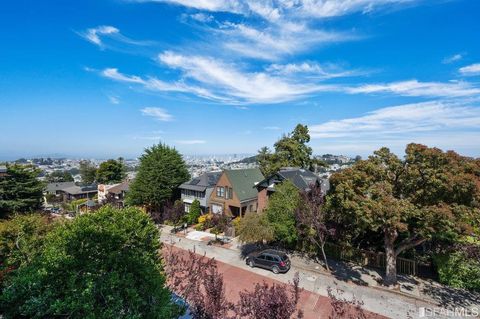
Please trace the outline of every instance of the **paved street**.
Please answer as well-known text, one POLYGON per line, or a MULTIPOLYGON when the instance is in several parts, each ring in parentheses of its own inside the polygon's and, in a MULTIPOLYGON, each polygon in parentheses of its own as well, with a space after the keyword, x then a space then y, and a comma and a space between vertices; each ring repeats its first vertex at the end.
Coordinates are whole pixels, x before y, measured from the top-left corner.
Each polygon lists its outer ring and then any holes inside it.
MULTIPOLYGON (((192 240, 171 235, 166 228, 162 233, 161 239, 165 243, 174 244, 177 248, 194 250, 200 254, 204 254, 208 257, 213 257, 218 261, 223 263, 247 271, 232 277, 241 277, 237 284, 247 283, 252 283, 261 279, 277 280, 281 282, 287 283, 293 279, 294 273, 298 271, 300 275, 300 284, 307 292, 311 292, 322 296, 327 296, 327 287, 337 287, 344 291, 344 297, 348 299, 354 296, 364 302, 364 309, 377 314, 390 318, 418 318, 419 308, 427 306, 435 306, 412 298, 404 297, 395 293, 368 287, 364 287, 338 280, 330 276, 297 268, 293 265, 291 270, 287 274, 276 275, 268 271, 257 268, 251 268, 247 266, 237 250, 229 249, 213 246, 209 246, 206 242, 192 240), (247 272, 262 276, 252 280, 247 276, 247 272)), ((225 277, 228 277, 231 271, 236 272, 236 270, 232 270, 226 266, 222 266, 225 272, 225 277)), ((327 300, 320 298, 320 305, 324 304, 327 300)), ((321 313, 317 310, 318 316, 312 318, 322 318, 321 313)))

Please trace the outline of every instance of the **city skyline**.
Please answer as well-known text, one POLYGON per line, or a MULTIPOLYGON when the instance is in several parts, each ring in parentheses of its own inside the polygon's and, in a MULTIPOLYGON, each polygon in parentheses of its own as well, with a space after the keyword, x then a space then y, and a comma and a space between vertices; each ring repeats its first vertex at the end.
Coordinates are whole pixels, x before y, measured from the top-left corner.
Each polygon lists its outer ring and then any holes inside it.
POLYGON ((312 138, 310 144, 315 154, 369 155, 373 150, 385 145, 402 156, 406 144, 413 142, 455 151, 468 156, 480 157, 480 45, 478 41, 480 3, 471 1, 358 0, 341 3, 336 1, 255 1, 113 0, 72 3, 18 1, 6 3, 0 15, 0 37, 3 41, 0 59, 0 159, 59 154, 66 157, 107 158, 140 156, 144 148, 161 141, 175 147, 185 155, 220 154, 254 154, 262 146, 272 147, 275 141, 299 123, 308 125, 312 138))

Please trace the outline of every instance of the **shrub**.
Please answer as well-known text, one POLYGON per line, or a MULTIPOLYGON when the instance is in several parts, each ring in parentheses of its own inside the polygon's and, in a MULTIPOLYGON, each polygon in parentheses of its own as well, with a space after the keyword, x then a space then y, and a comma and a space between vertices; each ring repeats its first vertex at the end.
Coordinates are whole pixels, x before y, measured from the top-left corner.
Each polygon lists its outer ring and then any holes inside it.
POLYGON ((440 282, 456 288, 462 288, 480 292, 480 262, 478 259, 468 258, 463 252, 456 252, 449 255, 442 255, 434 257, 434 261, 439 275, 440 282))
POLYGON ((200 202, 196 199, 191 204, 189 212, 186 217, 186 220, 189 225, 194 224, 196 223, 201 214, 200 202))
POLYGON ((268 221, 265 214, 260 213, 248 212, 242 219, 239 225, 239 238, 241 242, 248 243, 253 243, 265 241, 271 241, 275 238, 274 234, 274 230, 268 221))

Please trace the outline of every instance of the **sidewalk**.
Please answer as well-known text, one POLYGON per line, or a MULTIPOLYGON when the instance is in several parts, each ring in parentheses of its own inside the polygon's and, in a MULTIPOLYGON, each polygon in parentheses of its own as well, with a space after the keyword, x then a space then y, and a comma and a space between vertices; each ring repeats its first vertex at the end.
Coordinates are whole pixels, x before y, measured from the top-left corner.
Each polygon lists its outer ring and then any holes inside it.
MULTIPOLYGON (((210 246, 200 240, 193 240, 171 234, 168 226, 162 228, 162 241, 166 243, 173 243, 178 247, 184 249, 194 249, 197 253, 212 257, 222 262, 257 273, 263 276, 284 282, 292 280, 294 273, 298 271, 301 279, 301 285, 304 289, 327 297, 327 287, 338 287, 345 292, 344 297, 348 299, 354 296, 363 301, 366 310, 391 318, 418 318, 419 307, 466 307, 479 306, 480 302, 475 294, 466 295, 461 291, 444 287, 440 284, 424 282, 415 283, 413 278, 400 279, 404 290, 409 286, 414 287, 409 292, 392 290, 378 284, 374 277, 381 276, 374 271, 365 269, 361 267, 349 267, 345 264, 332 262, 332 273, 325 272, 321 266, 305 258, 297 256, 292 256, 292 270, 285 274, 279 276, 264 270, 256 268, 252 269, 247 266, 241 256, 240 246, 234 238, 229 248, 210 246), (430 294, 424 293, 428 287, 430 294)), ((442 318, 440 315, 435 318, 442 318)))

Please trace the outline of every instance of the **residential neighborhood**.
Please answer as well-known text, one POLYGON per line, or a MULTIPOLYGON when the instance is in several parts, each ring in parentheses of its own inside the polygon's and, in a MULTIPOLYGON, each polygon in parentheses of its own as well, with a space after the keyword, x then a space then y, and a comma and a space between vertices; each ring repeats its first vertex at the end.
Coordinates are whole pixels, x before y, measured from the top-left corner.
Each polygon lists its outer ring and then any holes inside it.
POLYGON ((122 0, 46 1, 4 0, 0 7, 0 308, 0 319, 365 319, 480 318, 480 0, 122 0))

